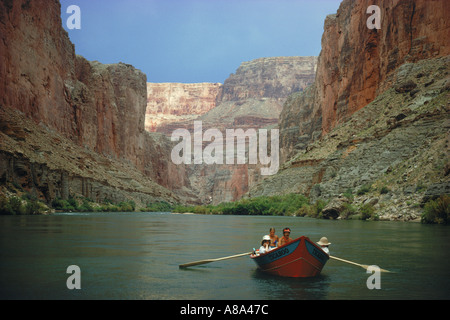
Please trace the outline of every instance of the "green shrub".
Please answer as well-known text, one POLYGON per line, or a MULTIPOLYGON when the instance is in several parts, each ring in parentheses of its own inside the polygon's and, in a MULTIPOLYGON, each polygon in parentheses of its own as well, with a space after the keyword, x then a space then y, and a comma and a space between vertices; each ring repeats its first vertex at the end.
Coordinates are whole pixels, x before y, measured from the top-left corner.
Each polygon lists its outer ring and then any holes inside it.
POLYGON ((305 196, 297 194, 289 194, 282 196, 272 196, 270 197, 264 196, 247 199, 243 199, 239 201, 222 203, 215 206, 211 205, 203 206, 184 206, 180 205, 173 208, 173 212, 182 213, 188 212, 204 214, 242 215, 295 215, 302 206, 308 204, 308 200, 305 196))
POLYGON ((152 202, 147 203, 147 204, 146 208, 142 208, 141 211, 152 212, 169 212, 173 210, 174 208, 172 205, 167 202, 163 201, 157 201, 159 202, 150 203, 152 202))
POLYGON ((88 199, 84 199, 82 205, 79 206, 79 211, 84 212, 93 212, 95 211, 93 207, 89 201, 88 199))
POLYGON ((369 185, 364 185, 357 191, 357 195, 363 195, 371 191, 371 186, 369 185))
POLYGON ((347 219, 352 216, 358 213, 357 212, 356 208, 352 205, 353 204, 347 203, 342 206, 344 206, 344 210, 340 213, 340 217, 343 219, 347 219))
POLYGON ((370 204, 365 204, 361 207, 360 212, 361 210, 361 218, 362 220, 366 220, 371 218, 375 218, 375 211, 374 207, 370 204))
POLYGON ((69 205, 70 208, 73 208, 74 211, 78 210, 78 204, 76 200, 76 199, 71 196, 70 196, 68 200, 67 201, 69 205))
POLYGON ((32 199, 28 201, 27 202, 25 206, 25 214, 31 215, 40 214, 44 213, 45 212, 47 208, 46 205, 36 199, 32 199))
POLYGON ((25 213, 23 208, 22 207, 22 200, 19 198, 14 196, 9 199, 9 204, 14 214, 23 214, 25 213))
POLYGON ((450 221, 450 196, 446 195, 441 195, 437 200, 431 200, 426 203, 424 207, 424 211, 421 218, 421 223, 434 224, 448 224, 450 221))
POLYGON ((130 212, 134 212, 135 210, 135 202, 131 200, 132 201, 125 201, 121 202, 116 206, 118 207, 116 211, 130 212))
POLYGON ((28 200, 23 200, 15 196, 8 199, 4 196, 0 196, 0 214, 5 215, 21 215, 42 214, 47 208, 46 206, 35 198, 28 200))
POLYGON ((69 203, 65 200, 63 200, 59 198, 55 198, 52 202, 51 204, 54 209, 59 210, 65 210, 69 205, 69 203))
POLYGON ((0 214, 5 215, 13 215, 14 213, 10 205, 9 200, 8 198, 2 195, 0 195, 0 214))
POLYGON ((380 193, 381 194, 386 194, 390 192, 390 189, 388 187, 384 186, 382 188, 381 186, 380 193))
POLYGON ((352 203, 354 199, 354 198, 352 189, 349 188, 343 193, 344 197, 345 197, 351 201, 352 203))

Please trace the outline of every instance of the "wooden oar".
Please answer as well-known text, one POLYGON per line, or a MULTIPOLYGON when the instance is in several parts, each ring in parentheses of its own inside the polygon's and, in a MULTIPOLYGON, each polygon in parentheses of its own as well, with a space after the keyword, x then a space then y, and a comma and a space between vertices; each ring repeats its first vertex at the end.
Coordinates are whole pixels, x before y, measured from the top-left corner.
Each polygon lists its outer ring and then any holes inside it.
POLYGON ((213 259, 209 259, 192 262, 180 265, 179 264, 179 268, 185 268, 193 266, 205 264, 218 261, 230 259, 245 256, 247 256, 253 253, 251 252, 246 252, 248 253, 244 253, 230 256, 219 258, 213 259))
MULTIPOLYGON (((363 268, 367 270, 369 266, 350 261, 340 258, 332 256, 330 256, 330 258, 343 262, 355 265, 363 268)), ((390 272, 390 271, 383 269, 379 268, 380 271, 383 272, 390 272)))

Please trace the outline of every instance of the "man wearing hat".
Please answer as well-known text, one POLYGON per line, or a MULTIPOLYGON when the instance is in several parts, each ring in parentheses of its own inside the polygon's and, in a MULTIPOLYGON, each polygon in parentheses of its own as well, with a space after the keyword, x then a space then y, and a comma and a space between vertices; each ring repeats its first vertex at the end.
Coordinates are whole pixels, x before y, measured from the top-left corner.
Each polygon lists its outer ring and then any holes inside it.
POLYGON ((323 251, 329 255, 329 251, 328 246, 331 245, 331 244, 326 237, 322 237, 317 244, 319 244, 319 245, 323 251))

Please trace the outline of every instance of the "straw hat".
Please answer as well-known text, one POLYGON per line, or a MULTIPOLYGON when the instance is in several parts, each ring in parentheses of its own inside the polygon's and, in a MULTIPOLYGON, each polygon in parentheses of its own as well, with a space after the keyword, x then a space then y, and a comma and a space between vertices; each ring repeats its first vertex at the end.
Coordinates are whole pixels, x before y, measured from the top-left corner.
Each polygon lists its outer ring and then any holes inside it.
POLYGON ((331 244, 326 237, 322 237, 319 242, 316 243, 320 245, 324 245, 326 246, 331 245, 331 244))

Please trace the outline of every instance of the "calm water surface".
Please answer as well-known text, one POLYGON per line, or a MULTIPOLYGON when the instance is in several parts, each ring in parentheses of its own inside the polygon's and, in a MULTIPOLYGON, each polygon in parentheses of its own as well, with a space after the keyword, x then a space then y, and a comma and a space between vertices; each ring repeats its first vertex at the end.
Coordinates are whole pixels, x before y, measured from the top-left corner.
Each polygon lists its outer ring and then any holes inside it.
POLYGON ((290 217, 269 217, 178 215, 166 213, 89 213, 85 214, 58 214, 47 216, 0 216, 0 299, 111 299, 206 300, 368 299, 450 299, 450 227, 424 225, 413 223, 348 221, 332 221, 290 217), (246 257, 222 261, 186 269, 179 269, 179 264, 247 252, 259 247, 260 240, 273 225, 280 237, 282 228, 289 226, 292 230, 291 238, 305 235, 317 242, 323 235, 329 238, 331 255, 368 265, 375 265, 395 272, 381 275, 381 289, 368 290, 366 283, 369 274, 362 268, 330 259, 319 277, 311 279, 289 279, 270 276, 259 273, 253 261, 246 257), (81 268, 81 290, 69 290, 66 285, 67 269, 72 264, 81 268))

